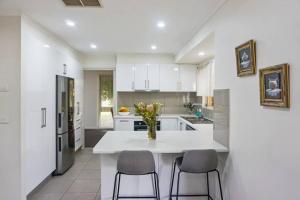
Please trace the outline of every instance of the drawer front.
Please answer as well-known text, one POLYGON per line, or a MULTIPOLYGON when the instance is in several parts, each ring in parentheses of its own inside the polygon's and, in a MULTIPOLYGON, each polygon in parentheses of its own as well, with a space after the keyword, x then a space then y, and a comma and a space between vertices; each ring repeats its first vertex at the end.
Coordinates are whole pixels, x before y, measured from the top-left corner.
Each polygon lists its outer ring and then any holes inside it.
POLYGON ((115 130, 118 131, 133 131, 134 129, 134 124, 133 119, 115 119, 115 130))

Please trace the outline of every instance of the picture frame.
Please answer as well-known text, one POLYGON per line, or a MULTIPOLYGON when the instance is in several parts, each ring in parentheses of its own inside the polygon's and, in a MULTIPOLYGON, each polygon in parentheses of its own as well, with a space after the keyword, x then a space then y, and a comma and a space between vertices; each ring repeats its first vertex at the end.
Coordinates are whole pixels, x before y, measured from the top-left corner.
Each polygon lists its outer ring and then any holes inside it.
POLYGON ((237 76, 240 77, 244 76, 255 75, 256 73, 256 43, 254 40, 250 40, 245 43, 238 46, 235 50, 236 57, 237 71, 237 76))
POLYGON ((290 68, 289 64, 286 63, 278 65, 261 69, 260 70, 259 74, 260 84, 260 101, 262 106, 271 106, 276 107, 289 108, 290 106, 290 80, 289 76, 290 72, 290 68))

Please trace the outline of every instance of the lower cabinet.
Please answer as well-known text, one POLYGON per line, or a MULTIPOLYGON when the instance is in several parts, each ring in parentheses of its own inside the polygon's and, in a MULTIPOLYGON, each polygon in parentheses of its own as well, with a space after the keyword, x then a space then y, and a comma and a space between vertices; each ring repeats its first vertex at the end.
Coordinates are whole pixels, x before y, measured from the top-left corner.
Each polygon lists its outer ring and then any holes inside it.
POLYGON ((134 121, 133 119, 125 118, 123 119, 114 119, 114 130, 117 131, 134 131, 134 121))
POLYGON ((75 151, 76 151, 81 148, 83 143, 82 138, 82 132, 81 119, 77 119, 75 122, 74 126, 75 128, 74 138, 75 142, 74 140, 75 146, 75 151))
POLYGON ((162 118, 161 121, 161 130, 165 131, 172 130, 178 130, 178 119, 176 118, 162 118))

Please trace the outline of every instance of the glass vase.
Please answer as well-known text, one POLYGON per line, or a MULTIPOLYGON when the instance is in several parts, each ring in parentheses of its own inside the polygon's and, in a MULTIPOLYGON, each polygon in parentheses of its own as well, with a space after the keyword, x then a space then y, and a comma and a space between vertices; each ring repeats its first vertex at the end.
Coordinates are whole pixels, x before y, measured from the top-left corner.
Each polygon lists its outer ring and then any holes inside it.
POLYGON ((154 139, 152 140, 156 139, 156 125, 154 124, 150 125, 148 127, 148 138, 150 139, 154 139))

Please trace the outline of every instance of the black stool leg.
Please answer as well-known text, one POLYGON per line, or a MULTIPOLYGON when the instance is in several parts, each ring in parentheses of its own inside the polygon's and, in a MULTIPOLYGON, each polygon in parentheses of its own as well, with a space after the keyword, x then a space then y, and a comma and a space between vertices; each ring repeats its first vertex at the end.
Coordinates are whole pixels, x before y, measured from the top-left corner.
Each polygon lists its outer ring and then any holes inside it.
POLYGON ((116 190, 115 192, 116 188, 116 185, 118 173, 116 173, 115 176, 114 182, 113 195, 112 200, 116 199, 115 198, 115 194, 116 190))
POLYGON ((119 199, 119 195, 120 185, 121 178, 121 174, 119 173, 118 183, 117 194, 117 200, 119 199))
POLYGON ((155 172, 154 175, 155 184, 156 196, 157 200, 160 200, 160 197, 159 184, 158 174, 155 172))
POLYGON ((176 168, 176 161, 175 163, 174 161, 172 170, 171 175, 170 189, 169 192, 169 200, 172 200, 172 192, 174 181, 175 172, 176 168))
POLYGON ((221 200, 223 200, 223 196, 221 183, 219 171, 217 169, 214 171, 216 171, 218 176, 219 186, 221 198, 221 200))
POLYGON ((178 200, 179 192, 180 181, 180 177, 181 171, 179 171, 178 174, 177 185, 177 189, 176 200, 178 200))
POLYGON ((207 171, 206 175, 207 181, 207 188, 208 200, 210 200, 210 195, 209 182, 209 174, 207 171))

